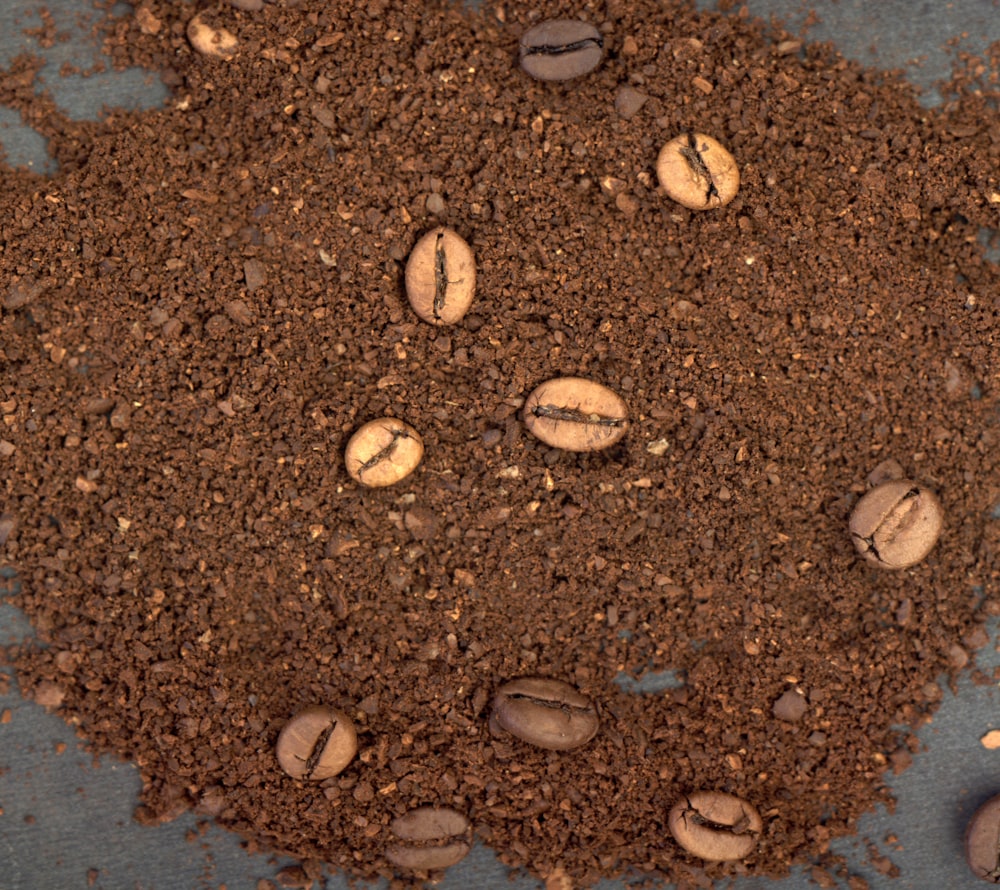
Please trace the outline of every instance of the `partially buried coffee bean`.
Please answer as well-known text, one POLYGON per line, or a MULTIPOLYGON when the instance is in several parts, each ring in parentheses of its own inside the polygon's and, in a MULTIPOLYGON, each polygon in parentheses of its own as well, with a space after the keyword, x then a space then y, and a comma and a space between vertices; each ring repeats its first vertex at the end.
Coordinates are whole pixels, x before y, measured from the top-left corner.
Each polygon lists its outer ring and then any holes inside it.
POLYGON ((943 509, 936 495, 929 490, 910 480, 895 479, 878 485, 863 496, 855 506, 850 519, 849 528, 856 548, 870 564, 883 568, 896 569, 913 566, 925 558, 939 538, 943 524, 943 509))
POLYGON ((599 718, 591 701, 571 685, 556 679, 529 677, 509 681, 499 688, 494 700, 489 726, 494 732, 505 731, 535 746, 552 750, 570 750, 584 745, 594 737, 599 728, 599 718))
POLYGON ((423 445, 421 437, 411 426, 395 418, 386 417, 368 422, 353 434, 347 445, 345 452, 345 460, 348 472, 355 480, 369 487, 382 487, 391 485, 403 479, 417 467, 423 455, 423 445))
POLYGON ((195 16, 188 22, 186 30, 188 39, 194 49, 204 55, 229 61, 236 53, 238 46, 238 40, 233 34, 224 28, 214 28, 207 24, 199 14, 195 16))
POLYGON ((338 709, 316 705, 301 710, 287 722, 279 734, 276 746, 276 754, 280 767, 292 778, 317 781, 336 776, 344 770, 357 753, 357 738, 354 724, 348 716, 338 709))
POLYGON ((706 861, 725 861, 742 859, 748 856, 756 846, 758 837, 763 828, 763 822, 757 810, 741 798, 722 792, 704 791, 687 795, 673 807, 668 817, 668 826, 675 840, 688 852, 706 861))
POLYGON ((414 247, 407 262, 405 273, 405 289, 411 306, 420 318, 434 324, 455 324, 463 318, 472 303, 475 291, 476 273, 474 256, 468 244, 451 229, 440 227, 425 234, 414 247))
POLYGON ((464 858, 471 848, 471 825, 464 815, 452 809, 425 806, 410 811, 392 821, 390 828, 393 840, 386 848, 385 853, 387 859, 397 867, 411 870, 426 871, 447 868, 464 858))
POLYGON ((520 40, 520 65, 525 72, 536 79, 546 81, 565 81, 590 72, 600 64, 603 53, 603 39, 601 34, 593 25, 578 20, 560 19, 542 22, 525 31, 520 40))
POLYGON ((703 210, 725 206, 734 198, 738 191, 740 182, 739 170, 734 158, 717 140, 704 134, 690 132, 677 137, 668 143, 661 149, 656 166, 659 182, 669 197, 691 210, 703 210))
POLYGON ((541 384, 529 395, 524 408, 525 424, 531 433, 546 444, 571 451, 586 452, 605 448, 619 441, 628 430, 627 405, 618 394, 597 382, 577 377, 554 378, 541 384))
POLYGON ((967 827, 964 841, 966 857, 969 867, 978 878, 994 883, 1000 883, 1000 794, 989 799, 977 809, 967 827))

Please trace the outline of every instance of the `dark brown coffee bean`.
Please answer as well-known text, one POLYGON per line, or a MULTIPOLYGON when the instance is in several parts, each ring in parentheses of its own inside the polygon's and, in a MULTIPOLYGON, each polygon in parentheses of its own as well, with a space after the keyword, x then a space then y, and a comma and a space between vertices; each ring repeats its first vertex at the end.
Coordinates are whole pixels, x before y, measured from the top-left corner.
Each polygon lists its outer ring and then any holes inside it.
POLYGON ((996 884, 1000 882, 1000 794, 988 800, 979 807, 968 824, 965 835, 965 851, 968 864, 973 873, 979 878, 996 884))
POLYGON ((418 466, 423 455, 423 445, 421 437, 411 426, 397 419, 386 417, 369 422, 356 431, 349 441, 345 451, 345 459, 348 472, 357 481, 369 487, 382 487, 394 484, 407 476, 418 466))
POLYGON ((407 262, 405 274, 405 289, 411 306, 420 318, 434 324, 454 324, 460 321, 471 305, 475 291, 476 273, 474 256, 468 244, 456 233, 450 229, 440 227, 425 234, 414 247, 407 262))
POLYGON ((494 732, 504 730, 533 745, 552 750, 569 750, 584 745, 594 737, 599 727, 599 719, 596 710, 590 700, 569 684, 559 680, 544 678, 521 678, 509 682, 500 687, 494 699, 490 725, 494 732))
POLYGON ((659 182, 669 197, 691 210, 704 210, 723 206, 729 203, 738 192, 740 181, 739 169, 732 155, 717 141, 711 137, 700 133, 688 133, 677 137, 665 145, 660 152, 656 166, 659 182))
POLYGON ((345 769, 357 753, 357 739, 354 724, 348 716, 337 709, 318 705, 305 708, 290 719, 280 732, 276 746, 276 753, 279 765, 292 778, 318 781, 337 775, 345 769))
POLYGON ((603 53, 603 39, 601 34, 593 25, 577 20, 562 19, 542 22, 527 30, 522 36, 520 42, 520 65, 525 72, 536 79, 546 81, 564 81, 589 73, 600 64, 603 53))
POLYGON ((627 407, 623 399, 607 387, 590 380, 574 377, 552 379, 538 386, 529 396, 525 404, 524 415, 527 428, 535 436, 550 446, 572 451, 583 452, 603 449, 619 441, 628 430, 627 407))
POLYGON ((669 815, 668 826, 674 838, 685 850, 706 861, 725 861, 745 858, 754 850, 759 835, 763 828, 763 822, 757 810, 744 800, 723 792, 707 791, 694 793, 685 797, 674 806, 669 815))
POLYGON ((879 485, 863 496, 855 506, 850 519, 849 528, 856 547, 869 563, 884 568, 897 569, 913 566, 925 558, 939 538, 943 524, 943 510, 939 500, 933 492, 909 480, 895 479, 879 485))
POLYGON ((387 859, 398 867, 413 870, 426 871, 446 868, 456 863, 466 856, 471 848, 471 825, 464 815, 454 810, 427 806, 412 810, 394 820, 390 827, 394 841, 387 846, 385 853, 387 859))

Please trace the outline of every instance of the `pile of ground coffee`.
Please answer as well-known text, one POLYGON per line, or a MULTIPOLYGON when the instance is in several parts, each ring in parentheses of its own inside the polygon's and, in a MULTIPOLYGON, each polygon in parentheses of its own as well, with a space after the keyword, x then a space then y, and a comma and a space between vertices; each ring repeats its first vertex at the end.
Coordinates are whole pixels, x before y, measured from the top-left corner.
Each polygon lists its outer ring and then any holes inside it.
POLYGON ((738 15, 709 14, 659 0, 489 5, 477 15, 424 0, 307 0, 242 11, 224 4, 201 13, 201 26, 226 29, 238 42, 227 60, 195 51, 187 35, 191 4, 145 0, 108 41, 114 61, 158 68, 175 93, 166 108, 80 125, 33 96, 30 59, 6 73, 2 97, 49 137, 62 171, 52 180, 5 168, 0 322, 0 505, 5 559, 23 581, 17 600, 43 642, 10 650, 25 692, 65 715, 96 748, 133 758, 144 778, 142 818, 160 821, 192 807, 269 846, 358 875, 392 874, 384 853, 394 818, 423 804, 459 810, 505 862, 582 884, 630 869, 700 886, 717 874, 784 874, 792 863, 828 860, 828 843, 888 795, 882 775, 909 762, 918 725, 934 710, 940 673, 964 667, 999 605, 1000 420, 997 371, 1000 276, 976 236, 1000 217, 1000 143, 993 86, 971 83, 938 112, 921 108, 906 85, 738 15), (868 567, 856 553, 846 523, 872 469, 888 459, 940 496, 946 515, 943 538, 922 564, 899 573, 868 567), (526 433, 520 408, 537 384, 557 376, 585 376, 619 393, 630 408, 628 435, 608 450, 580 455, 551 448, 526 433), (601 728, 574 751, 545 751, 489 730, 490 701, 503 682, 528 674, 565 680, 596 704, 601 728), (476 299, 459 325, 435 326, 416 318, 403 291, 404 260, 422 234, 440 224, 456 230, 477 257, 476 299), (722 790, 753 803, 765 823, 756 851, 743 862, 706 867, 669 838, 666 814, 685 793, 722 790), (654 167, 661 146, 688 130, 714 135, 738 160, 741 190, 727 207, 697 214, 658 190, 654 167), (274 741, 291 714, 316 703, 349 713, 358 731, 359 756, 341 775, 313 784, 291 779, 278 767, 274 741), (536 82, 518 68, 518 38, 529 25, 561 14, 591 20, 604 36, 604 58, 597 70, 564 84, 536 82), (426 446, 421 466, 394 487, 366 490, 347 475, 343 446, 363 423, 387 415, 414 426, 426 446), (633 694, 626 680, 667 670, 680 680, 657 693, 633 694))

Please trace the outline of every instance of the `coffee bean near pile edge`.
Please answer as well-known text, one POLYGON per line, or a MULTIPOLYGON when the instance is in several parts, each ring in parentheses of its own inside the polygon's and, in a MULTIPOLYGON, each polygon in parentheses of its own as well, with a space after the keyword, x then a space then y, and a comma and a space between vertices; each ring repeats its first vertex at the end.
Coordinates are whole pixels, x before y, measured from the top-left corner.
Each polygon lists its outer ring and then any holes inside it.
POLYGON ((427 871, 446 868, 457 863, 466 856, 471 848, 471 825, 465 816, 453 809, 424 806, 412 810, 397 818, 391 823, 390 830, 394 840, 386 847, 385 856, 390 862, 400 868, 421 871, 427 871))
POLYGON ((410 474, 419 464, 423 455, 423 444, 420 436, 414 428, 396 418, 384 417, 367 423, 355 432, 349 441, 345 450, 345 461, 349 474, 358 482, 369 487, 383 487, 395 484, 410 474))
POLYGON ((732 154, 715 139, 702 133, 689 132, 681 135, 664 145, 659 154, 656 165, 658 179, 666 194, 675 201, 692 210, 704 210, 721 207, 731 202, 739 190, 740 176, 738 167, 732 154))
POLYGON ((333 777, 342 772, 353 759, 357 751, 357 737, 355 727, 350 717, 338 709, 317 705, 306 708, 294 715, 281 730, 276 745, 276 755, 280 766, 292 778, 317 781, 333 777))
POLYGON ((995 884, 1000 883, 1000 795, 996 795, 985 802, 977 809, 968 824, 964 840, 965 853, 969 867, 978 878, 995 884))
POLYGON ((849 527, 856 549, 871 564, 882 568, 897 569, 913 566, 925 558, 937 542, 943 526, 943 509, 937 496, 930 490, 910 480, 896 479, 882 483, 865 494, 857 503, 850 517, 849 527))
POLYGON ((552 378, 541 384, 529 395, 524 408, 525 425, 533 435, 550 446, 576 452, 590 452, 608 447, 619 441, 628 431, 627 405, 617 393, 597 382, 577 377, 552 378))
POLYGON ((468 244, 455 231, 440 226, 421 237, 412 250, 405 269, 405 290, 411 306, 420 318, 432 324, 457 324, 470 308, 475 292, 476 274, 474 254, 468 244))
POLYGON ((557 19, 539 23, 525 31, 519 42, 519 56, 521 68, 534 79, 545 81, 563 81, 575 78, 591 72, 600 64, 603 54, 603 37, 596 27, 583 21, 567 19, 557 19))
POLYGON ((592 702, 570 684, 556 679, 533 677, 526 677, 507 682, 499 688, 495 697, 489 726, 495 733, 504 730, 524 741, 539 747, 551 750, 570 750, 584 745, 595 736, 599 728, 599 718, 592 702))
POLYGON ((686 851, 707 861, 726 861, 742 859, 751 854, 756 846, 758 837, 763 828, 763 822, 756 808, 738 796, 716 791, 700 791, 685 796, 672 809, 668 818, 668 826, 674 838, 686 851))

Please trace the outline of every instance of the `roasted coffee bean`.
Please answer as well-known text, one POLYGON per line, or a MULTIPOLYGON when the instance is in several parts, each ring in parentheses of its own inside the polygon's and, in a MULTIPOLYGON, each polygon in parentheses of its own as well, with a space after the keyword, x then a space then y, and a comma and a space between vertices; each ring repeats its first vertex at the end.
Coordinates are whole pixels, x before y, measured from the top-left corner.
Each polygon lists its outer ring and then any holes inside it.
POLYGON ((440 227, 425 234, 414 247, 407 262, 405 273, 405 289, 411 306, 420 318, 434 324, 455 324, 461 320, 471 305, 475 291, 476 273, 474 256, 468 244, 451 229, 440 227))
POLYGON ((754 850, 763 825, 760 815, 753 806, 736 796, 721 792, 707 791, 690 794, 677 803, 669 814, 668 825, 673 837, 685 850, 707 861, 735 860, 745 858, 754 850))
POLYGON ((933 548, 940 535, 943 524, 943 510, 939 500, 933 492, 909 480, 895 479, 876 486, 859 500, 851 515, 849 528, 856 547, 869 563, 884 568, 905 568, 919 563, 933 548))
POLYGON ((186 30, 188 39, 194 49, 201 54, 229 61, 236 53, 238 46, 238 40, 233 34, 224 28, 213 28, 204 21, 200 14, 193 17, 188 23, 186 30))
POLYGON ((732 155, 714 138, 699 133, 688 133, 677 137, 665 145, 660 152, 656 166, 659 182, 669 197, 691 210, 704 210, 723 206, 729 203, 738 192, 740 181, 739 169, 732 155))
POLYGON ((529 431, 546 444, 571 451, 584 452, 603 449, 619 441, 626 433, 628 427, 626 403, 615 392, 594 381, 575 377, 554 378, 540 385, 529 395, 524 408, 525 423, 529 431))
POLYGON ((465 816, 455 810, 425 806, 410 811, 394 820, 390 826, 393 842, 388 845, 385 851, 386 858, 397 867, 413 870, 425 871, 447 868, 464 858, 471 848, 471 825, 465 816))
POLYGON ((973 873, 979 878, 996 884, 1000 882, 1000 794, 989 799, 978 808, 968 824, 965 835, 965 851, 968 864, 973 873))
POLYGON ((524 741, 539 747, 554 750, 569 750, 584 745, 594 737, 599 727, 599 718, 591 701, 572 686, 560 680, 528 677, 507 682, 497 690, 490 720, 491 729, 495 732, 505 730, 524 741))
POLYGON ((345 459, 348 472, 357 481, 369 487, 382 487, 391 485, 403 479, 417 467, 423 455, 423 445, 421 437, 411 426, 395 418, 386 417, 369 422, 356 431, 349 441, 345 451, 345 459))
POLYGON ((600 64, 603 52, 603 39, 601 34, 593 25, 577 20, 562 19, 542 22, 525 31, 520 40, 520 65, 525 72, 536 79, 546 81, 565 81, 590 72, 600 64))
POLYGON ((318 781, 338 775, 346 768, 357 752, 357 739, 354 724, 346 714, 334 708, 317 705, 305 708, 290 719, 280 732, 276 746, 276 753, 279 765, 292 778, 318 781))

